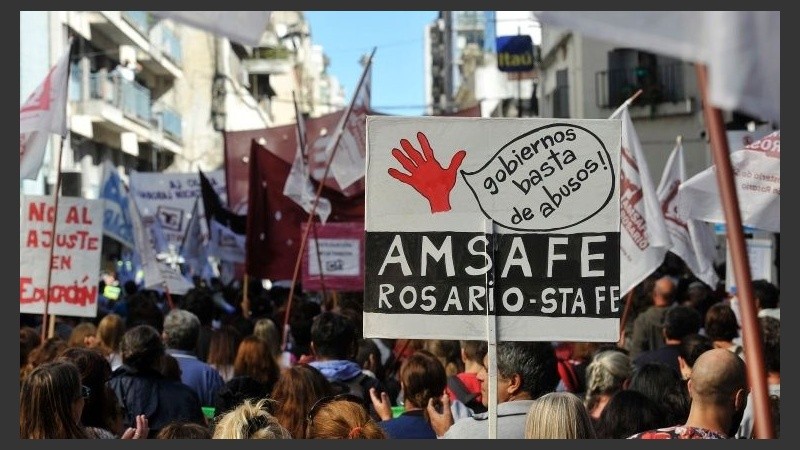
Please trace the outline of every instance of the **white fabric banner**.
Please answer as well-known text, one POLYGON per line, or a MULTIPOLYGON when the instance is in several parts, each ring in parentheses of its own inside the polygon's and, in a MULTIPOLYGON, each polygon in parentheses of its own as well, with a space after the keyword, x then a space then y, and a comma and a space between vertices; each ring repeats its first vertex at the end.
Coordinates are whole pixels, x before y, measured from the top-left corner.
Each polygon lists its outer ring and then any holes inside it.
MULTIPOLYGON (((305 123, 303 115, 299 111, 295 102, 295 110, 297 121, 296 131, 297 133, 297 147, 293 163, 283 189, 283 194, 291 199, 300 206, 308 213, 311 214, 316 193, 310 179, 309 168, 307 160, 307 137, 305 123)), ((321 223, 325 224, 332 210, 331 204, 329 200, 320 196, 315 209, 315 213, 320 219, 321 223)))
POLYGON ((365 154, 366 150, 366 118, 371 106, 371 74, 372 62, 371 57, 362 75, 362 81, 349 106, 349 114, 345 113, 337 126, 336 131, 324 153, 329 156, 334 150, 334 144, 338 141, 338 147, 331 163, 331 171, 335 179, 342 189, 345 189, 357 181, 364 177, 366 168, 365 154), (337 141, 337 135, 341 136, 337 141))
POLYGON ((215 256, 221 260, 240 263, 245 263, 246 253, 245 244, 246 236, 237 234, 212 218, 210 222, 211 229, 208 244, 208 254, 215 256))
POLYGON ((51 133, 59 135, 63 138, 67 135, 66 108, 68 93, 68 80, 69 74, 71 41, 67 46, 67 50, 50 70, 43 81, 20 107, 20 180, 36 178, 43 162, 47 144, 51 133))
POLYGON ((672 246, 669 250, 681 258, 693 274, 714 290, 719 280, 713 265, 713 260, 716 253, 716 239, 712 224, 705 222, 688 218, 681 215, 678 207, 682 193, 679 188, 686 178, 686 172, 682 144, 677 144, 670 156, 664 169, 660 183, 657 189, 657 194, 665 220, 672 242, 672 246))
MULTIPOLYGON (((780 131, 776 131, 740 150, 732 152, 730 156, 741 216, 742 225, 773 232, 780 233, 780 131)), ((680 185, 681 199, 679 206, 684 216, 709 222, 724 223, 725 219, 717 183, 715 167, 711 166, 680 185)))
POLYGON ((149 11, 154 15, 178 21, 248 46, 257 47, 268 25, 271 11, 149 11))
POLYGON ((622 119, 622 144, 620 164, 620 200, 622 229, 620 239, 620 289, 623 296, 661 265, 668 250, 671 246, 671 241, 644 155, 626 104, 611 115, 610 119, 618 118, 622 119))
POLYGON ((533 11, 536 18, 544 24, 566 28, 595 38, 707 65, 709 72, 709 100, 716 107, 727 110, 737 110, 779 124, 780 116, 780 11, 533 11))

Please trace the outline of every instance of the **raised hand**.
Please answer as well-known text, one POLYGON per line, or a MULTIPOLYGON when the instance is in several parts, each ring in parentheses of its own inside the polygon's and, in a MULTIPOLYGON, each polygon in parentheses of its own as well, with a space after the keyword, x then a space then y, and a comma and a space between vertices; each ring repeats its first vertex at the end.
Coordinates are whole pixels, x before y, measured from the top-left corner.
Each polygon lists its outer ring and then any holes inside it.
POLYGON ((375 388, 374 387, 369 389, 370 397, 374 408, 379 417, 383 420, 388 420, 392 418, 391 406, 387 392, 381 392, 379 397, 375 388))
POLYGON ((424 133, 418 132, 417 137, 422 149, 422 153, 415 149, 407 139, 401 139, 400 143, 405 153, 397 148, 392 149, 392 154, 409 173, 409 175, 394 168, 388 169, 389 175, 398 180, 411 186, 428 200, 432 213, 448 211, 451 209, 450 200, 450 194, 455 184, 457 171, 466 155, 466 151, 460 150, 453 155, 449 167, 443 168, 436 159, 427 138, 424 133))
POLYGON ((144 415, 137 415, 135 419, 136 423, 136 428, 131 427, 127 428, 120 438, 121 439, 147 439, 149 431, 149 425, 147 417, 144 415))
POLYGON ((454 422, 454 420, 450 406, 450 400, 448 394, 444 393, 440 398, 440 405, 438 408, 434 397, 430 398, 426 410, 427 411, 431 426, 438 437, 443 436, 454 422))

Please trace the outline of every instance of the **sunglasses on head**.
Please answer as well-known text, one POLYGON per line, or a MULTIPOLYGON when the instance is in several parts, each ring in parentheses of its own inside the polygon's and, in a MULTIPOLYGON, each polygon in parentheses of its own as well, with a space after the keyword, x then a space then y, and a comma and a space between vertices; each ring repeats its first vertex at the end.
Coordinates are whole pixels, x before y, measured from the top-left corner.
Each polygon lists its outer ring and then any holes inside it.
POLYGON ((309 425, 312 423, 313 419, 319 411, 320 409, 329 404, 336 401, 346 401, 358 404, 363 407, 365 402, 362 398, 352 394, 346 393, 332 396, 323 397, 318 400, 310 409, 307 416, 307 421, 309 425))

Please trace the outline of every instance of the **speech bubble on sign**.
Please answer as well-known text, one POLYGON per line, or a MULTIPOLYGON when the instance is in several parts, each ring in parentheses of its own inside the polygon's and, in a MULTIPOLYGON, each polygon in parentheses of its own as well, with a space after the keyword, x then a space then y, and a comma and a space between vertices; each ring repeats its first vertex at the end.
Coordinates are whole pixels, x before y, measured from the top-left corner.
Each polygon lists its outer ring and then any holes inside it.
POLYGON ((502 147, 481 167, 473 172, 461 171, 462 176, 472 192, 485 216, 500 225, 511 230, 544 232, 562 230, 586 221, 602 210, 610 202, 615 191, 615 175, 611 155, 601 139, 591 131, 583 127, 566 123, 555 123, 532 130, 515 138, 502 147))

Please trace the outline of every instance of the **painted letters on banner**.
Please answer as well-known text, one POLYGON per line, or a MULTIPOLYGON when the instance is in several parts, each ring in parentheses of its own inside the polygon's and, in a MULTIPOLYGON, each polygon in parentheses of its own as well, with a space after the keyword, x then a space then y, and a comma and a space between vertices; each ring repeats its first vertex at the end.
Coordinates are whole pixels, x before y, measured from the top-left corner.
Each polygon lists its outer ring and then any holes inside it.
POLYGON ((617 341, 621 314, 619 242, 620 237, 619 172, 621 122, 612 120, 425 118, 369 117, 367 121, 367 161, 364 335, 368 337, 439 339, 479 339, 485 337, 487 315, 497 316, 497 340, 617 341))
MULTIPOLYGON (((344 222, 342 223, 314 224, 317 229, 309 234, 306 250, 303 256, 302 265, 302 285, 304 289, 313 290, 321 290, 323 281, 326 289, 351 292, 360 292, 364 290, 364 222, 344 222), (319 248, 319 260, 317 256, 317 248, 319 248), (320 259, 323 268, 320 272, 320 259)), ((303 234, 307 225, 303 223, 303 234)))
POLYGON ((50 247, 53 242, 52 229, 55 212, 53 196, 25 196, 22 202, 22 214, 20 228, 20 313, 43 314, 47 287, 48 269, 52 267, 48 313, 63 316, 96 317, 102 240, 103 201, 72 197, 63 197, 59 199, 58 215, 52 261, 50 257, 50 247))

